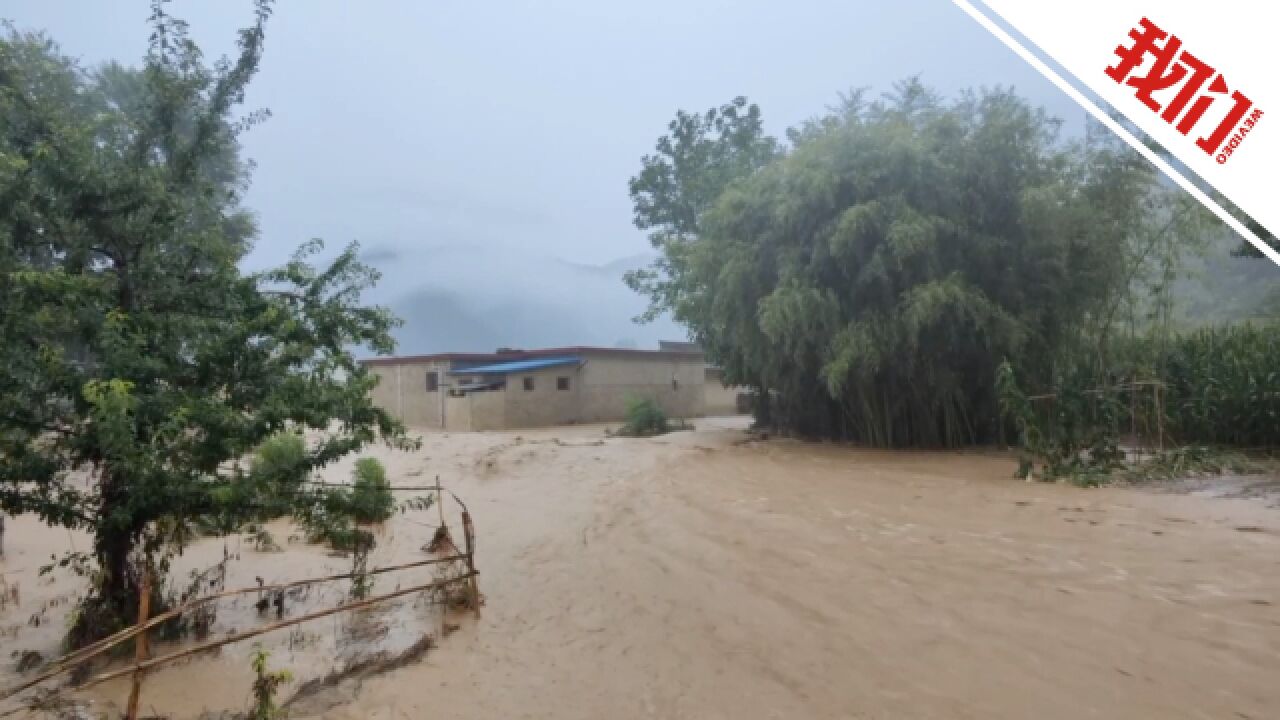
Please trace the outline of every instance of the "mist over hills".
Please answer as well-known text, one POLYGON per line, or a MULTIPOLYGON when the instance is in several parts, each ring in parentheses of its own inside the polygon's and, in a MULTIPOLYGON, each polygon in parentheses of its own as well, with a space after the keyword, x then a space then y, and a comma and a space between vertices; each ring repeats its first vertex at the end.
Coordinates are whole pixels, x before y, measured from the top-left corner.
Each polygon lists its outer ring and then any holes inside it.
MULTIPOLYGON (((602 265, 575 263, 530 249, 497 248, 480 251, 463 245, 438 245, 408 249, 386 246, 369 248, 361 257, 384 274, 368 299, 391 308, 405 323, 395 331, 398 355, 456 351, 489 352, 501 346, 527 348, 573 345, 656 347, 659 340, 685 340, 685 329, 666 316, 646 325, 632 322, 645 308, 646 300, 629 289, 621 280, 626 271, 648 265, 655 256, 647 253, 620 258, 602 265)), ((1184 326, 1238 321, 1246 318, 1275 317, 1280 308, 1279 271, 1267 261, 1232 257, 1229 251, 1238 241, 1225 239, 1213 242, 1205 257, 1192 257, 1175 287, 1176 314, 1184 326)))
POLYGON ((481 251, 465 246, 441 245, 409 249, 373 246, 361 258, 384 274, 368 299, 391 308, 405 323, 395 331, 398 355, 456 351, 489 352, 501 346, 527 348, 572 345, 614 346, 621 343, 643 348, 656 348, 659 340, 684 340, 686 331, 667 316, 645 325, 631 321, 646 308, 646 301, 623 284, 623 273, 650 263, 652 256, 647 254, 623 257, 603 265, 578 264, 529 250, 496 249, 481 251))
POLYGON ((1226 252, 1218 252, 1205 257, 1189 259, 1182 275, 1175 286, 1175 316, 1185 325, 1193 326, 1237 322, 1244 320, 1272 320, 1280 318, 1280 270, 1267 259, 1236 257, 1226 252))

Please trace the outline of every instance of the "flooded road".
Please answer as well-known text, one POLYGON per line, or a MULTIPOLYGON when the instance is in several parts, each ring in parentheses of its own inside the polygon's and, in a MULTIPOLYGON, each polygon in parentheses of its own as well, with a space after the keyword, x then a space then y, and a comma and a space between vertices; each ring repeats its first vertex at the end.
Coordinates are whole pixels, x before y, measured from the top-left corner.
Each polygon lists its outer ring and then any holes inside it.
MULTIPOLYGON (((428 435, 418 454, 379 452, 395 485, 416 484, 437 474, 467 501, 476 520, 484 609, 479 619, 465 617, 420 663, 301 698, 291 708, 294 718, 974 718, 1275 718, 1280 712, 1280 512, 1260 501, 1159 494, 1126 489, 1087 490, 1013 481, 1013 462, 999 455, 877 452, 785 441, 745 442, 738 421, 702 421, 698 430, 649 439, 604 438, 599 427, 507 433, 428 435)), ((149 676, 142 705, 183 718, 245 704, 248 642, 149 676)), ((232 587, 266 571, 281 579, 347 567, 318 548, 290 544, 283 553, 241 553, 232 587)), ((335 622, 326 619, 300 627, 319 638, 300 649, 273 635, 273 664, 312 676, 333 662, 335 622)), ((371 566, 419 557, 423 531, 412 512, 393 520, 371 566)), ((0 637, 7 664, 10 647, 45 644, 57 623, 0 637)), ((28 561, 19 520, 10 522, 6 578, 28 561)), ((123 701, 125 684, 92 690, 98 710, 123 701)), ((403 618, 388 623, 390 639, 412 640, 422 630, 403 618)), ((46 590, 22 577, 23 617, 46 590)), ((41 531, 44 543, 66 545, 66 532, 41 531)), ((192 555, 222 551, 206 540, 192 555)), ((5 627, 17 618, 12 609, 0 613, 5 627)), ((228 610, 227 624, 251 621, 228 610)), ((0 685, 14 677, 6 664, 0 685)), ((329 473, 345 479, 346 465, 329 473)))

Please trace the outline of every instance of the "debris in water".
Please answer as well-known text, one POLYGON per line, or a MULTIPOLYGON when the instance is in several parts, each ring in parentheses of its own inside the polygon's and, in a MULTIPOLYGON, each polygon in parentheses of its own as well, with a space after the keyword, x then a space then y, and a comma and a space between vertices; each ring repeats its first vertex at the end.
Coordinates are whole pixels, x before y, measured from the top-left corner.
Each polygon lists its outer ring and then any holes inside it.
POLYGON ((456 548, 453 542, 447 526, 441 525, 436 530, 431 540, 423 549, 429 553, 437 553, 456 548))
POLYGON ((17 659, 15 666, 17 672, 24 674, 39 667, 44 664, 44 658, 42 654, 36 651, 27 649, 29 650, 15 651, 10 656, 17 659))

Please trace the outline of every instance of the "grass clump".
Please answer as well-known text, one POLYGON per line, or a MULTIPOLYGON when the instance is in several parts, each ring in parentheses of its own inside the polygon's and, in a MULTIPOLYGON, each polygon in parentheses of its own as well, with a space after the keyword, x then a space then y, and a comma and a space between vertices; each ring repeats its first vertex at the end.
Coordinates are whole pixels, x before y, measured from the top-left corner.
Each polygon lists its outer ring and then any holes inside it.
POLYGON ((671 426, 666 414, 653 398, 643 397, 634 397, 627 400, 626 417, 626 422, 616 434, 629 437, 648 437, 664 434, 671 431, 671 426))

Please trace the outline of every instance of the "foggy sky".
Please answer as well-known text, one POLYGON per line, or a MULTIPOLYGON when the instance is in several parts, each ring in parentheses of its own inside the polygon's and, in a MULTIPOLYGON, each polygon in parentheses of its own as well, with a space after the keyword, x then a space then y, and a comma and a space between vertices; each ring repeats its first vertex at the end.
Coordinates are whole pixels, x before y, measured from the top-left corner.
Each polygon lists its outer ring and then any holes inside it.
MULTIPOLYGON (((260 217, 261 237, 245 264, 252 270, 281 262, 305 239, 322 236, 331 248, 357 238, 378 256, 395 284, 441 276, 427 249, 444 246, 461 266, 504 259, 501 287, 483 288, 485 274, 473 268, 476 296, 509 290, 524 258, 582 265, 605 265, 651 251, 643 234, 633 227, 627 182, 677 109, 702 110, 743 94, 761 105, 769 132, 777 136, 835 101, 839 92, 868 85, 876 94, 913 73, 948 96, 971 86, 1006 84, 1079 126, 1085 113, 947 0, 750 2, 666 0, 638 2, 351 2, 344 0, 280 1, 268 26, 263 68, 251 87, 246 108, 268 107, 273 117, 244 136, 246 155, 258 164, 246 203, 260 217)), ((148 1, 4 0, 0 14, 24 29, 45 28, 67 53, 90 65, 112 58, 135 65, 146 51, 148 1)), ((176 0, 169 11, 191 22, 193 36, 210 58, 233 51, 236 30, 253 18, 250 0, 176 0)), ((638 298, 621 298, 620 327, 640 308, 638 298)))

